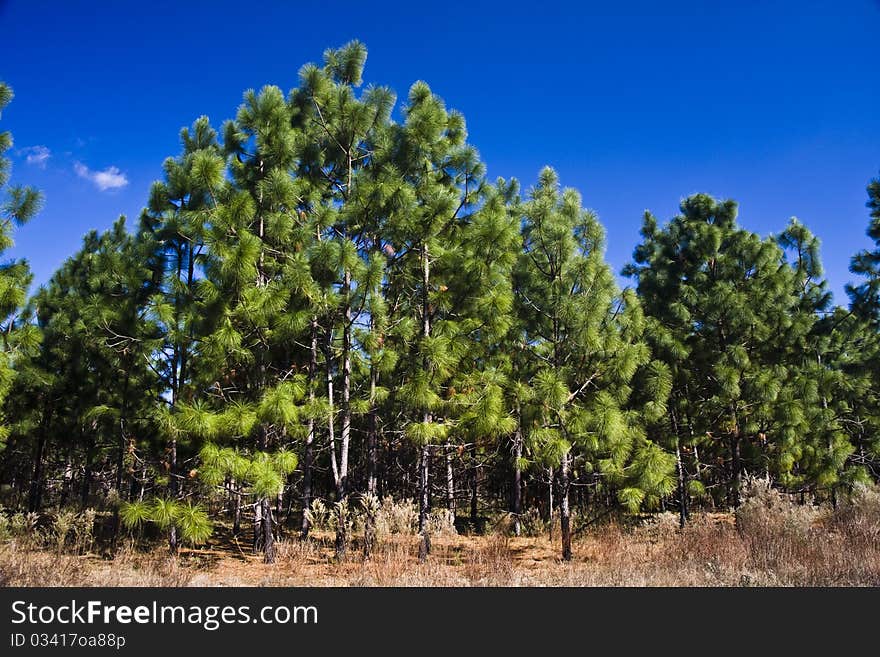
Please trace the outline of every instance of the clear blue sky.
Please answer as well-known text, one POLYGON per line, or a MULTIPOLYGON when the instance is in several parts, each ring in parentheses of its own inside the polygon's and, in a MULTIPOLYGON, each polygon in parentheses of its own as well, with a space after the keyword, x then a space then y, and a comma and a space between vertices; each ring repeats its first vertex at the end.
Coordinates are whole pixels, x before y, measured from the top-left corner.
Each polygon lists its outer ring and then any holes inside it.
POLYGON ((466 3, 279 2, 103 2, 0 0, 0 76, 15 88, 16 97, 0 123, 15 136, 13 181, 36 185, 46 193, 45 211, 19 232, 14 255, 28 257, 40 284, 77 248, 86 230, 107 228, 120 213, 135 221, 165 157, 179 152, 178 130, 203 113, 217 126, 234 115, 244 89, 274 83, 286 91, 296 85, 298 68, 305 62, 319 60, 324 49, 358 37, 369 49, 365 80, 392 86, 402 98, 413 81, 424 78, 451 106, 465 113, 472 143, 479 149, 491 176, 515 176, 528 188, 544 163, 557 167, 564 185, 576 187, 599 214, 608 234, 607 257, 617 272, 630 259, 645 208, 668 220, 684 196, 700 191, 739 201, 741 224, 764 234, 781 230, 790 216, 797 216, 821 237, 827 274, 840 303, 850 255, 868 245, 865 185, 880 169, 880 4, 877 0, 761 1, 466 3))

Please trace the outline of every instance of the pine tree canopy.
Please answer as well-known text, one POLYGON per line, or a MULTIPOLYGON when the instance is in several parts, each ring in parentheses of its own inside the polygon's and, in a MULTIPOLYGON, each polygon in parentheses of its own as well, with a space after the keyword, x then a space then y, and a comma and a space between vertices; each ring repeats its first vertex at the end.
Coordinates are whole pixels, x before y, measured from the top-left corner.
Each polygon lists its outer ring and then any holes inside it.
MULTIPOLYGON (((561 527, 563 559, 571 559, 571 537, 607 511, 626 516, 676 507, 684 525, 690 508, 737 506, 744 477, 761 475, 785 491, 827 500, 880 477, 880 247, 853 255, 849 308, 836 306, 824 277, 819 238, 795 217, 765 237, 740 226, 736 202, 698 194, 682 199, 678 214, 664 223, 646 211, 631 263, 623 270, 634 286, 621 288, 605 258, 605 231, 597 214, 547 166, 523 192, 517 179, 491 178, 468 134, 465 118, 420 80, 399 103, 394 90, 368 82, 366 46, 354 40, 302 67, 289 92, 273 85, 246 90, 232 118, 218 125, 201 115, 179 132, 180 151, 164 160, 134 225, 121 218, 106 232, 91 231, 45 285, 28 297, 31 276, 25 260, 0 263, 0 403, 0 503, 9 507, 96 506, 113 516, 113 536, 162 532, 171 550, 206 542, 218 525, 252 538, 252 548, 271 563, 277 536, 293 528, 305 539, 324 512, 332 514, 336 557, 343 560, 355 527, 364 529, 364 555, 370 555, 380 497, 413 500, 424 560, 439 524, 484 528, 486 516, 508 508, 516 533, 531 513, 561 527)), ((11 248, 14 229, 32 218, 42 202, 38 191, 10 184, 11 161, 0 157, 0 250, 11 248)), ((880 178, 868 183, 869 237, 880 245, 880 178)), ((0 133, 0 156, 13 147, 10 133, 0 133)), ((0 110, 12 99, 11 89, 0 83, 0 110)))

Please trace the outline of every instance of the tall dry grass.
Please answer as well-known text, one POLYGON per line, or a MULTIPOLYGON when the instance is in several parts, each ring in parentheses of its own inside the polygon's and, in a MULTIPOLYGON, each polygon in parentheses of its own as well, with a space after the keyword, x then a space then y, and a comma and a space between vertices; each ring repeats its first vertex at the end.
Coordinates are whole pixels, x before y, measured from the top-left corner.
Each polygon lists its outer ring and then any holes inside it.
POLYGON ((195 570, 178 560, 159 552, 142 553, 124 549, 111 560, 94 555, 61 554, 53 550, 24 549, 14 541, 0 546, 0 586, 14 586, 35 587, 40 586, 63 587, 67 586, 90 587, 151 586, 176 587, 189 585, 196 574, 195 570))
POLYGON ((202 550, 183 550, 180 557, 172 560, 161 547, 145 552, 128 545, 113 559, 102 558, 77 543, 75 531, 67 530, 59 550, 59 533, 46 530, 42 540, 35 538, 33 518, 16 519, 17 534, 0 542, 0 585, 163 586, 741 586, 880 586, 880 487, 858 489, 836 509, 795 504, 790 498, 760 480, 745 482, 743 503, 736 513, 699 514, 681 531, 674 513, 658 514, 641 521, 619 519, 589 526, 575 540, 573 561, 561 563, 558 531, 552 542, 544 535, 512 537, 503 521, 487 536, 457 536, 447 519, 438 516, 432 526, 432 553, 424 564, 418 561, 418 541, 411 505, 384 500, 377 515, 378 537, 370 560, 362 558, 356 535, 346 561, 334 560, 332 520, 328 517, 324 528, 316 528, 308 542, 292 538, 279 540, 277 564, 269 566, 245 549, 219 543, 202 550))

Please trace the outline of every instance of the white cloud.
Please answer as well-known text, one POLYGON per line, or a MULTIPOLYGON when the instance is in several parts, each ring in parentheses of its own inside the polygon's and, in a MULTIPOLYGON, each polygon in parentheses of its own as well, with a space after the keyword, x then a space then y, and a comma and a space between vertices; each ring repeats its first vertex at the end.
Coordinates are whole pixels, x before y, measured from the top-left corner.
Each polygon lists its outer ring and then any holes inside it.
POLYGON ((26 154, 26 163, 29 165, 33 165, 45 170, 47 162, 51 156, 51 150, 45 146, 38 145, 22 149, 22 152, 26 154))
POLYGON ((101 171, 94 171, 90 169, 84 164, 80 162, 74 162, 74 169, 77 175, 94 183, 100 191, 103 191, 120 188, 126 186, 128 182, 127 176, 115 166, 111 166, 101 171))

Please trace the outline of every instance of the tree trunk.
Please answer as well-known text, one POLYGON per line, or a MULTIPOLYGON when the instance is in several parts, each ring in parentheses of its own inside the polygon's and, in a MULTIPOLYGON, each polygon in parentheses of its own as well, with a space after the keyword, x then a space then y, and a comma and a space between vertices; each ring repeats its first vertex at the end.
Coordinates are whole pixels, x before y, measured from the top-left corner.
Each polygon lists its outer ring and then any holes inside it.
POLYGON ((428 445, 422 445, 420 455, 420 461, 419 492, 420 496, 419 511, 419 523, 418 527, 420 536, 419 553, 419 560, 424 563, 430 551, 430 537, 428 523, 429 501, 429 460, 430 458, 428 445))
MULTIPOLYGON (((176 437, 172 437, 170 443, 169 452, 169 474, 170 478, 169 489, 170 496, 172 500, 176 500, 178 496, 177 465, 177 442, 176 437)), ((178 539, 176 526, 172 523, 169 532, 169 549, 171 554, 174 555, 178 553, 178 539)))
POLYGON ((739 481, 741 465, 740 461, 739 436, 733 435, 730 440, 731 463, 729 489, 728 504, 733 508, 738 508, 739 504, 739 481))
POLYGON ((275 548, 272 507, 270 502, 267 498, 263 498, 260 502, 261 510, 261 531, 262 547, 264 555, 264 562, 272 565, 275 561, 275 548))
MULTIPOLYGON (((344 273, 343 293, 345 297, 345 305, 343 319, 342 381, 342 418, 339 469, 337 481, 337 500, 342 503, 347 503, 348 493, 348 480, 347 482, 351 421, 350 389, 351 379, 351 305, 349 297, 351 282, 351 274, 347 269, 344 273)), ((335 549, 337 559, 344 558, 348 541, 347 528, 347 522, 340 522, 337 526, 335 549)))
POLYGON ((563 456, 560 471, 560 519, 561 523, 562 557, 562 561, 570 561, 572 557, 570 521, 569 492, 570 462, 570 455, 567 451, 563 456))
POLYGON ((741 432, 735 409, 732 409, 734 426, 730 441, 731 463, 730 470, 729 497, 728 501, 730 506, 737 509, 739 505, 739 496, 741 468, 740 448, 741 438, 741 432))
POLYGON ((670 409, 670 418, 672 422, 676 445, 676 465, 678 484, 679 506, 679 520, 680 528, 683 529, 688 518, 688 511, 687 504, 688 500, 685 482, 685 476, 684 467, 682 459, 680 442, 681 442, 679 425, 674 410, 670 409))
POLYGON ((676 463, 678 483, 679 503, 679 520, 680 528, 684 529, 686 523, 688 518, 688 509, 687 504, 688 500, 684 469, 681 453, 681 449, 678 440, 676 440, 676 463))
POLYGON ((93 452, 95 441, 93 432, 89 432, 88 435, 85 457, 85 463, 81 491, 81 510, 85 510, 88 505, 91 485, 93 466, 93 452))
POLYGON ((68 448, 65 463, 63 475, 63 482, 58 504, 58 511, 62 510, 67 504, 73 485, 74 477, 73 460, 74 445, 72 441, 68 448))
POLYGON ((692 447, 693 453, 693 457, 695 476, 696 480, 704 484, 705 485, 706 483, 703 478, 703 469, 699 454, 698 445, 694 442, 692 447))
POLYGON ((518 424, 514 439, 514 471, 512 508, 513 522, 513 532, 515 536, 520 536, 521 532, 521 517, 522 509, 521 472, 520 463, 522 456, 523 438, 518 416, 518 424))
POLYGON ((371 403, 369 417, 369 422, 367 452, 367 492, 371 495, 377 495, 378 461, 378 410, 375 402, 378 374, 377 369, 371 363, 370 382, 370 395, 371 403))
MULTIPOLYGON (((301 539, 308 538, 310 527, 308 513, 312 500, 312 470, 313 452, 316 426, 314 418, 310 417, 308 421, 307 433, 304 450, 303 469, 303 486, 301 532, 301 539)), ((310 338, 310 357, 308 371, 308 397, 310 406, 314 403, 315 395, 314 386, 317 370, 317 320, 314 316, 311 321, 310 338)))
POLYGON ((39 435, 35 449, 33 475, 31 481, 29 494, 28 511, 33 512, 38 511, 41 505, 42 489, 42 469, 43 455, 45 440, 42 430, 39 435))
POLYGON ((477 457, 477 447, 475 443, 471 449, 470 487, 471 496, 470 503, 470 522, 473 531, 479 531, 478 497, 478 485, 479 473, 477 457))
POLYGON ((449 511, 451 522, 455 522, 455 490, 454 479, 453 458, 454 448, 451 444, 447 444, 445 451, 446 479, 446 494, 447 510, 449 511))
POLYGON ((375 364, 371 362, 370 373, 370 404, 367 450, 367 493, 370 499, 368 505, 365 519, 364 542, 364 558, 368 560, 371 558, 376 536, 375 517, 375 510, 372 505, 378 502, 377 487, 378 455, 377 451, 378 433, 378 410, 375 402, 378 373, 375 364))
POLYGON ((264 499, 259 499, 254 504, 253 537, 252 552, 256 554, 262 551, 264 547, 263 524, 263 515, 264 499))
POLYGON ((364 535, 364 546, 363 551, 365 560, 369 560, 371 559, 376 537, 376 525, 374 511, 373 507, 368 507, 366 511, 364 535))
MULTIPOLYGON (((133 367, 127 367, 123 390, 122 410, 120 414, 119 439, 116 474, 116 485, 117 497, 121 498, 121 494, 124 471, 124 457, 126 446, 127 397, 130 383, 130 374, 133 367)), ((116 549, 117 540, 121 527, 120 525, 119 502, 118 500, 114 508, 113 523, 113 534, 111 546, 112 551, 115 553, 116 549)))
POLYGON ((42 493, 43 465, 45 446, 47 441, 52 414, 52 407, 48 402, 44 408, 43 415, 34 454, 34 465, 29 494, 28 510, 31 512, 37 512, 41 508, 42 502, 42 493))
MULTIPOLYGON (((419 530, 421 538, 419 549, 419 561, 425 561, 430 551, 430 538, 428 525, 429 499, 429 473, 430 453, 429 448, 427 444, 421 446, 419 486, 419 530)), ((430 335, 431 327, 431 320, 429 300, 430 268, 429 247, 425 241, 422 245, 422 337, 426 338, 430 335)), ((423 423, 427 425, 433 420, 430 412, 424 411, 422 418, 423 423)), ((428 370, 428 363, 426 357, 423 361, 423 369, 428 370)))
POLYGON ((552 544, 553 537, 553 517, 554 501, 553 488, 554 474, 552 468, 548 468, 548 515, 549 539, 552 544))
POLYGON ((233 521, 233 535, 237 537, 241 531, 241 486, 233 479, 231 486, 234 494, 233 521))

